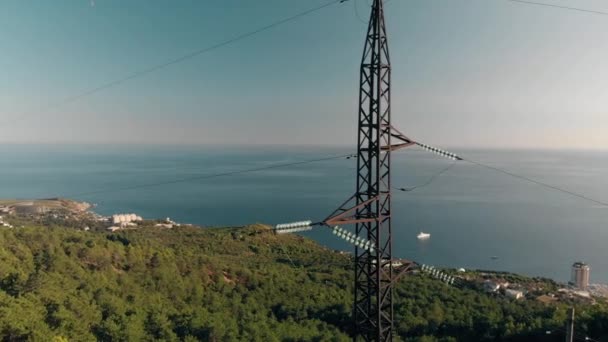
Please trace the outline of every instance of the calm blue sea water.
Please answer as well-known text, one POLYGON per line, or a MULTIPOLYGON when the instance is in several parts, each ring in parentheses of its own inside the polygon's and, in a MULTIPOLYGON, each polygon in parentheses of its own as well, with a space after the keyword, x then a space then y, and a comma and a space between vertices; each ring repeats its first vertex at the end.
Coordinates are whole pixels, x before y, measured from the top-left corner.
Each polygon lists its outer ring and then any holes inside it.
MULTIPOLYGON (((145 217, 170 217, 175 220, 209 226, 240 225, 257 222, 273 224, 293 220, 325 218, 354 191, 355 161, 345 159, 204 180, 131 190, 75 196, 83 193, 167 181, 195 176, 309 159, 351 152, 344 148, 133 147, 115 146, 5 146, 0 147, 0 198, 37 198, 63 196, 96 203, 98 213, 135 212, 145 217)), ((563 281, 568 279, 572 261, 583 260, 591 265, 593 282, 608 282, 608 209, 467 163, 459 163, 428 186, 411 193, 396 193, 394 197, 395 253, 399 256, 441 266, 506 270, 531 275, 542 275, 563 281), (425 242, 417 241, 416 234, 421 230, 431 233, 433 238, 425 242)), ((608 202, 608 153, 584 151, 478 151, 457 151, 471 159, 498 166, 608 202)), ((399 187, 421 184, 451 162, 414 149, 395 154, 393 169, 393 184, 399 187)), ((330 247, 349 250, 349 246, 339 241, 325 230, 305 234, 330 247)))

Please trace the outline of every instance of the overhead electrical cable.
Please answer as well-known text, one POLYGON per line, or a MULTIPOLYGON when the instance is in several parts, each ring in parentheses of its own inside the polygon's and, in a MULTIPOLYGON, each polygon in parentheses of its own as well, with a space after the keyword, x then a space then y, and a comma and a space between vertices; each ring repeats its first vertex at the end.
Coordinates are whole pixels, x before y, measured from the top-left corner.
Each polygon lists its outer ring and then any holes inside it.
POLYGON ((417 189, 425 187, 433 183, 436 179, 449 170, 457 163, 454 163, 456 162, 450 163, 447 167, 443 168, 438 172, 434 174, 425 181, 425 182, 418 185, 413 186, 409 187, 393 187, 394 190, 396 190, 404 192, 408 192, 413 191, 417 189))
MULTIPOLYGON (((462 157, 451 152, 421 143, 417 142, 415 144, 425 150, 456 161, 464 161, 474 165, 482 167, 507 175, 511 177, 538 185, 550 189, 564 193, 577 198, 585 200, 604 207, 608 207, 608 202, 604 202, 576 192, 554 185, 546 183, 500 168, 462 157)), ((406 192, 432 183, 436 178, 448 170, 452 166, 449 166, 433 176, 426 182, 418 186, 410 188, 395 188, 398 190, 406 192)))
POLYGON ((183 178, 142 184, 108 189, 102 189, 95 191, 85 192, 66 195, 63 197, 72 198, 85 197, 87 196, 111 192, 141 189, 142 188, 152 187, 202 180, 228 176, 262 171, 267 170, 287 167, 319 162, 339 159, 350 158, 354 155, 350 154, 345 154, 343 155, 332 156, 289 163, 273 164, 261 167, 238 170, 218 173, 201 175, 183 178))
POLYGON ((358 9, 358 5, 357 4, 358 0, 354 0, 352 1, 353 5, 354 11, 356 17, 362 24, 367 25, 368 25, 368 22, 363 19, 360 14, 358 9))
POLYGON ((464 158, 462 159, 469 163, 485 168, 507 175, 511 177, 529 182, 550 189, 570 195, 583 200, 588 201, 601 206, 608 207, 608 203, 587 196, 570 190, 565 189, 561 187, 536 180, 526 176, 520 175, 510 171, 497 167, 486 164, 468 159, 464 158))
POLYGON ((586 13, 602 15, 608 15, 608 12, 601 11, 595 10, 591 10, 577 7, 565 6, 555 4, 523 0, 504 0, 506 1, 518 3, 538 6, 542 6, 555 8, 568 10, 586 13))
MULTIPOLYGON (((41 109, 37 113, 49 111, 77 101, 83 98, 93 95, 102 91, 122 84, 126 82, 143 76, 165 68, 188 60, 255 35, 316 12, 336 4, 346 2, 350 0, 333 0, 326 3, 274 22, 223 41, 191 52, 167 61, 163 63, 151 66, 134 72, 123 77, 106 83, 66 98, 58 102, 41 109)), ((599 11, 580 8, 533 1, 521 0, 504 0, 524 4, 550 7, 581 12, 603 15, 608 15, 608 12, 599 11)), ((26 119, 34 115, 23 115, 11 121, 5 121, 2 126, 6 126, 26 119)))
MULTIPOLYGON (((348 159, 357 157, 352 154, 344 154, 342 155, 332 156, 289 163, 275 164, 254 168, 202 175, 158 182, 148 183, 130 186, 107 189, 102 189, 95 191, 85 192, 68 195, 64 195, 64 197, 73 198, 84 197, 103 193, 133 190, 144 188, 161 186, 215 178, 249 173, 273 169, 302 165, 312 163, 346 158, 348 159)), ((521 180, 538 185, 542 187, 560 192, 604 207, 608 207, 608 203, 590 197, 558 186, 546 183, 494 166, 486 164, 466 158, 462 158, 462 160, 471 164, 481 167, 521 180)), ((448 171, 457 163, 455 162, 449 165, 430 177, 427 181, 418 185, 410 187, 394 187, 394 189, 404 192, 409 192, 430 185, 439 177, 448 171)))
MULTIPOLYGON (((334 0, 315 7, 279 20, 253 30, 249 31, 215 44, 192 51, 186 54, 156 65, 150 66, 134 72, 125 76, 90 89, 64 99, 58 102, 40 110, 38 113, 52 110, 77 101, 83 98, 93 95, 102 91, 122 84, 126 82, 146 75, 168 67, 191 59, 250 37, 311 14, 336 4, 345 2, 349 0, 334 0)), ((20 121, 32 116, 32 115, 27 116, 23 115, 7 123, 12 124, 20 121)), ((1 126, 6 126, 6 122, 1 126)))

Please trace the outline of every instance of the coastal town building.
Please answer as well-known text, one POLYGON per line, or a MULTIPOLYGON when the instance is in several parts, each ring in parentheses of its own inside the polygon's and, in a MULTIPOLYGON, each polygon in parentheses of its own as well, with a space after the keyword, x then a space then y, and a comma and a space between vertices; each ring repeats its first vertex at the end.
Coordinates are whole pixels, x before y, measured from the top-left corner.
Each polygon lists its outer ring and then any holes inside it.
POLYGON ((524 295, 523 291, 511 289, 506 289, 505 291, 505 295, 509 298, 517 300, 523 298, 524 296, 524 295))
POLYGON ((142 221, 142 217, 138 216, 134 214, 116 214, 111 217, 111 223, 115 225, 125 226, 129 226, 131 224, 130 223, 142 221))
POLYGON ((10 224, 4 221, 3 220, 3 216, 0 216, 0 227, 12 228, 14 227, 10 224))
POLYGON ((589 286, 590 274, 591 268, 586 264, 582 262, 575 262, 572 266, 571 277, 570 284, 582 290, 586 290, 589 286))
POLYGON ((172 220, 168 217, 163 222, 155 224, 155 227, 165 228, 170 229, 174 227, 175 226, 180 226, 182 225, 172 220))
POLYGON ((484 290, 487 292, 496 292, 500 289, 500 285, 495 282, 490 280, 486 280, 483 285, 484 290))
POLYGON ((608 298, 608 284, 590 284, 588 290, 592 296, 608 298))
POLYGON ((118 230, 132 228, 136 228, 138 224, 136 223, 143 221, 142 217, 135 214, 115 214, 105 220, 107 222, 111 225, 105 229, 113 232, 118 230))

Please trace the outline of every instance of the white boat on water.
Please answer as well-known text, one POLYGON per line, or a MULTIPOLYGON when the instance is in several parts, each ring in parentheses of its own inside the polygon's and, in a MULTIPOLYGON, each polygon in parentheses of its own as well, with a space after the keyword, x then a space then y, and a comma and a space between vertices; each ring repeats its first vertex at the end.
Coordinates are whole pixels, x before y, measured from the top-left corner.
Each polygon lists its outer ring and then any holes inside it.
POLYGON ((430 234, 429 233, 425 233, 421 231, 417 236, 418 239, 421 240, 428 239, 430 238, 430 234))

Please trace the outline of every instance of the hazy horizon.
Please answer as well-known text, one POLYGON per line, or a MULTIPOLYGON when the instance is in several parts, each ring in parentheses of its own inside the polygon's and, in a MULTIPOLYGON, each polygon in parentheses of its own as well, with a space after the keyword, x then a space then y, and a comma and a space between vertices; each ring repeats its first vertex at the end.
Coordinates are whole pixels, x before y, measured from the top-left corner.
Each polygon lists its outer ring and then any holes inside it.
MULTIPOLYGON (((142 0, 123 2, 118 0, 33 2, 9 0, 0 3, 0 41, 3 45, 0 109, 1 143, 43 143, 217 145, 223 144, 343 146, 355 145, 358 74, 360 58, 366 26, 356 16, 368 17, 367 1, 361 0, 335 5, 193 59, 132 80, 51 111, 40 110, 65 99, 136 72, 236 36, 319 5, 327 1, 269 0, 261 4, 241 1, 148 3, 142 0)), ((392 59, 393 125, 413 138, 432 145, 461 148, 608 150, 608 63, 608 50, 604 43, 608 26, 605 16, 497 0, 440 1, 392 1, 385 6, 392 59)), ((576 6, 607 11, 608 5, 600 0, 579 0, 576 6)), ((549 1, 554 4, 567 5, 568 1, 549 1)))
MULTIPOLYGON (((67 141, 59 142, 55 141, 47 142, 41 141, 39 142, 1 142, 5 146, 41 146, 50 147, 54 146, 61 147, 87 147, 146 148, 211 148, 224 147, 230 149, 249 149, 260 150, 266 148, 290 150, 288 149, 305 149, 309 151, 315 148, 324 149, 352 149, 354 153, 356 148, 354 141, 352 144, 309 144, 255 143, 236 143, 214 142, 189 143, 185 142, 180 143, 138 142, 107 142, 67 141)), ((452 152, 465 151, 492 151, 553 152, 608 152, 608 147, 523 147, 501 146, 477 146, 433 145, 436 147, 448 149, 452 152)), ((421 148, 413 146, 398 151, 397 154, 411 150, 416 150, 423 151, 421 148)))

